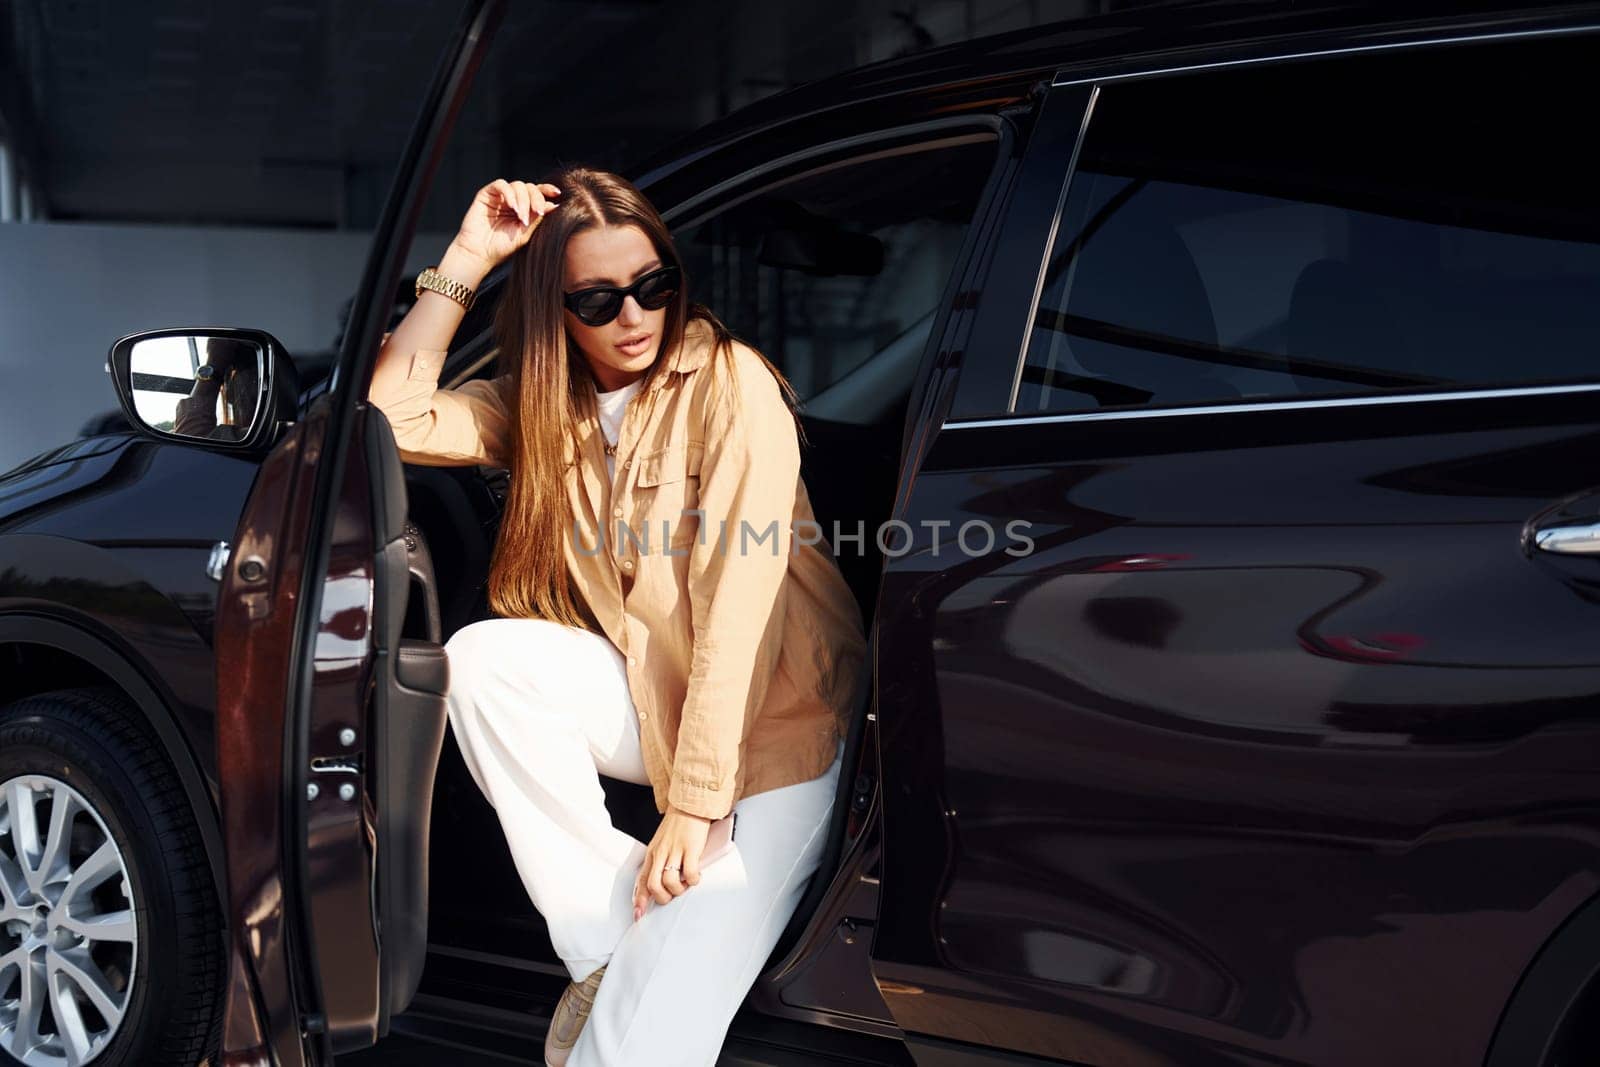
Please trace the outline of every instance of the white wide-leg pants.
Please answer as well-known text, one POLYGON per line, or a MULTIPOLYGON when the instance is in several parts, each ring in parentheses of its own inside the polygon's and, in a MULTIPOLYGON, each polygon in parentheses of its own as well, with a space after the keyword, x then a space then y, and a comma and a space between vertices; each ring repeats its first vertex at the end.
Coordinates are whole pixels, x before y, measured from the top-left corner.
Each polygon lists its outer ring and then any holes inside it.
POLYGON ((544 619, 493 618, 462 627, 446 644, 450 668, 448 706, 453 733, 475 780, 497 812, 523 883, 546 922, 554 948, 576 981, 607 963, 591 1014, 568 1062, 569 1067, 711 1067, 730 1022, 769 956, 820 861, 842 759, 816 779, 739 799, 733 849, 702 869, 700 882, 664 906, 650 901, 640 921, 633 922, 632 888, 647 845, 612 825, 598 774, 647 785, 623 654, 604 636, 544 619))

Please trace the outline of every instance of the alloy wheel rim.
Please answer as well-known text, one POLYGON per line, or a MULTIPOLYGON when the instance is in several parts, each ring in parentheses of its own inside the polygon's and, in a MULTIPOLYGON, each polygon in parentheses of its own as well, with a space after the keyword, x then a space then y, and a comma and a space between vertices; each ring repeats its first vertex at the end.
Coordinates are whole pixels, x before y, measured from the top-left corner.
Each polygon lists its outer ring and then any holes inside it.
POLYGON ((0 781, 0 1048, 28 1067, 74 1067, 94 1060, 112 1041, 126 1013, 132 995, 138 944, 136 911, 125 858, 94 807, 71 786, 47 775, 27 774, 0 781))

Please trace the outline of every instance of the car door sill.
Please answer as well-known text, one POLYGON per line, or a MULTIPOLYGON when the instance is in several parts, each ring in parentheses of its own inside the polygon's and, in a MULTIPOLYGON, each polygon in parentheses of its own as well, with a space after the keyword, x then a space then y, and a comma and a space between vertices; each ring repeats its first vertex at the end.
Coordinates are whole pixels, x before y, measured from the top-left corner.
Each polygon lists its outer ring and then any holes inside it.
MULTIPOLYGON (((435 944, 432 948, 422 987, 406 1011, 392 1019, 390 1033, 398 1038, 476 1052, 486 1057, 483 1062, 531 1062, 528 1049, 541 1047, 552 1010, 568 980, 564 967, 435 944)), ((908 1067, 911 1063, 901 1042, 826 1025, 810 1024, 767 1016, 745 1005, 733 1019, 719 1064, 778 1065, 821 1064, 856 1064, 877 1067, 908 1067)), ((471 1064, 467 1059, 451 1059, 453 1063, 471 1064)))

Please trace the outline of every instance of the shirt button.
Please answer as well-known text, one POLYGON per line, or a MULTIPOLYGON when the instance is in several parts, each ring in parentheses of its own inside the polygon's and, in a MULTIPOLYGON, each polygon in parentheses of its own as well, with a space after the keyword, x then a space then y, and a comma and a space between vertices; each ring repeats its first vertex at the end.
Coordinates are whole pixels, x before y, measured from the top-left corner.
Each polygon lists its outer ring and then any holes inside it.
POLYGON ((638 713, 638 718, 642 721, 647 720, 647 714, 642 711, 638 713))
POLYGON ((619 506, 613 508, 613 515, 620 517, 623 513, 623 509, 619 506))
POLYGON ((627 660, 628 664, 631 666, 637 665, 637 661, 636 657, 629 656, 627 660))
POLYGON ((630 559, 626 559, 621 562, 621 566, 623 570, 631 570, 634 562, 630 559))

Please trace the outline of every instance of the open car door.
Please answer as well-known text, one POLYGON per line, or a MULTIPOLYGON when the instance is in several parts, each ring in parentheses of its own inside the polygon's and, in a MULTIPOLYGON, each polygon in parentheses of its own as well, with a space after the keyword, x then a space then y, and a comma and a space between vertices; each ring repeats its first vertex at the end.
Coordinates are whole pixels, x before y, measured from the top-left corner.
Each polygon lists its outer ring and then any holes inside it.
POLYGON ((315 1064, 376 1041, 415 993, 426 949, 428 831, 433 775, 445 726, 446 666, 426 545, 408 524, 402 467, 386 418, 363 400, 393 292, 442 149, 503 7, 503 0, 471 0, 447 45, 386 204, 327 390, 312 403, 265 461, 244 510, 222 580, 216 618, 218 777, 227 862, 229 951, 222 1057, 226 1063, 315 1064))

